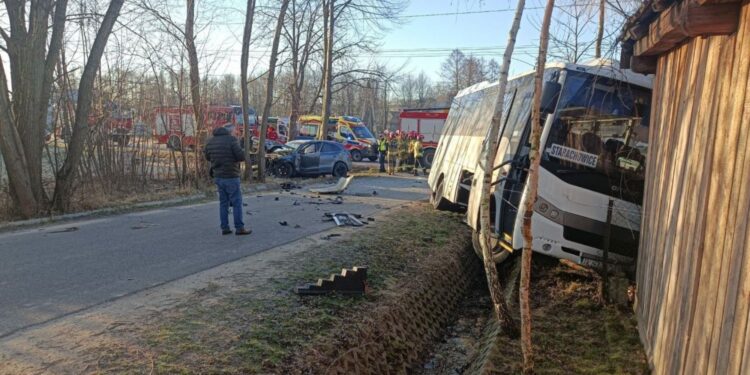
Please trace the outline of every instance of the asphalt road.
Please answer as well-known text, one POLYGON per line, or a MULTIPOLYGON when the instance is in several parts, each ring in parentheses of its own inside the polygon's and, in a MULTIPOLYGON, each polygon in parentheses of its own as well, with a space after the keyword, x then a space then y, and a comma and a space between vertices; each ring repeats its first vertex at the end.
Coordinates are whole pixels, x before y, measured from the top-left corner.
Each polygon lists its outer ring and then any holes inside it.
POLYGON ((327 196, 317 197, 302 188, 288 192, 275 191, 245 197, 245 222, 253 232, 250 236, 220 235, 218 225, 218 206, 216 202, 97 218, 0 234, 0 337, 155 286, 333 228, 335 224, 321 220, 324 212, 347 212, 371 215, 380 210, 427 198, 426 178, 411 178, 368 177, 355 178, 345 195, 343 204, 331 204, 327 196), (284 220, 288 225, 279 225, 284 220))

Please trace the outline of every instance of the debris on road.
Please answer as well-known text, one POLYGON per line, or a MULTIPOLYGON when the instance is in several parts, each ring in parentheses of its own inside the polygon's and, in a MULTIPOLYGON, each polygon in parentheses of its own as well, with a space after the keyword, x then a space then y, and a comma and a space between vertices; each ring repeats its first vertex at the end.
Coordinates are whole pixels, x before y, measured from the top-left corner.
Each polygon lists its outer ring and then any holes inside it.
POLYGON ((275 197, 274 199, 275 201, 279 201, 279 197, 275 197))
POLYGON ((80 229, 77 227, 70 227, 59 230, 47 232, 50 233, 56 234, 59 233, 66 233, 78 231, 80 229))
POLYGON ((286 190, 298 189, 302 187, 301 186, 295 183, 291 182, 285 182, 280 184, 281 189, 286 190))
POLYGON ((288 226, 288 225, 287 221, 281 221, 278 223, 282 226, 288 226))
POLYGON ((300 295, 323 295, 335 292, 343 294, 353 294, 360 295, 365 294, 367 273, 367 267, 354 267, 351 269, 342 269, 341 274, 333 274, 327 279, 318 279, 317 283, 313 284, 308 284, 304 286, 299 286, 295 288, 295 292, 300 295))
POLYGON ((329 218, 335 222, 337 226, 344 226, 348 225, 358 227, 365 225, 366 224, 358 220, 362 217, 361 215, 345 213, 326 213, 323 215, 329 218))
POLYGON ((334 233, 330 233, 332 234, 328 234, 321 237, 321 239, 326 240, 330 240, 332 238, 336 237, 340 237, 341 235, 342 234, 334 233))
POLYGON ((294 201, 292 205, 294 206, 298 206, 301 205, 298 201, 294 201))
POLYGON ((339 194, 346 190, 353 179, 353 175, 348 177, 341 177, 335 185, 327 187, 313 188, 309 189, 311 192, 321 194, 339 194))
POLYGON ((337 196, 335 199, 327 198, 325 202, 320 199, 317 200, 319 201, 307 202, 305 203, 318 205, 327 204, 342 204, 344 201, 342 196, 337 196))

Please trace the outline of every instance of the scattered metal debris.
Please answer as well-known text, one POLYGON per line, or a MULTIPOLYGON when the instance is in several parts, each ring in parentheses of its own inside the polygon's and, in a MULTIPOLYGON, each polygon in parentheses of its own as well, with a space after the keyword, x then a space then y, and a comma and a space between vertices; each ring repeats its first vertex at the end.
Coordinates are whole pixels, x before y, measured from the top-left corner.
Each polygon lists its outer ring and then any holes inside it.
POLYGON ((334 221, 338 227, 348 225, 358 227, 365 225, 361 220, 360 222, 361 215, 345 213, 325 213, 324 216, 328 217, 334 221))
POLYGON ((318 279, 317 283, 296 287, 295 292, 300 295, 322 295, 337 292, 335 293, 360 295, 364 294, 366 289, 367 267, 354 267, 351 269, 342 269, 341 274, 333 274, 327 279, 318 279))
POLYGON ((353 178, 353 175, 348 177, 341 177, 335 185, 327 187, 318 188, 314 188, 308 189, 312 192, 320 194, 339 194, 346 190, 353 178))

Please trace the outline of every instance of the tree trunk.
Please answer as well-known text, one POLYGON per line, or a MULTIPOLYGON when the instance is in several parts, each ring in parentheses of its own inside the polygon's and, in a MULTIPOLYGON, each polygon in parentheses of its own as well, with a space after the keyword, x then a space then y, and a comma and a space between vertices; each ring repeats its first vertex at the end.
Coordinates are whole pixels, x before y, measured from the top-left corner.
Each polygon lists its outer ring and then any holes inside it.
POLYGON ((605 0, 600 0, 599 7, 599 18, 597 35, 595 47, 595 58, 601 58, 601 50, 603 38, 604 29, 605 7, 605 0))
POLYGON ((47 195, 43 188, 42 165, 47 109, 51 92, 53 72, 59 58, 66 17, 67 1, 40 0, 34 3, 28 13, 26 9, 26 2, 6 2, 7 23, 10 27, 10 33, 3 36, 10 65, 10 86, 3 67, 1 75, 2 85, 0 108, 2 115, 0 119, 0 149, 7 162, 7 172, 10 183, 10 193, 16 207, 22 216, 27 217, 35 215, 48 200, 47 195), (52 16, 51 37, 48 33, 50 16, 52 16), (8 90, 12 86, 12 97, 8 90))
POLYGON ((528 186, 524 210, 523 225, 524 249, 523 247, 519 295, 521 316, 521 335, 523 358, 523 372, 527 374, 533 373, 534 363, 531 336, 531 308, 529 299, 531 274, 532 248, 532 234, 531 221, 533 213, 533 208, 537 198, 540 158, 541 114, 540 110, 543 78, 548 44, 550 23, 555 0, 548 0, 545 10, 540 36, 540 42, 535 77, 535 86, 532 107, 531 134, 530 165, 527 182, 528 186))
POLYGON ((1 60, 0 61, 0 111, 0 151, 2 154, 9 180, 10 186, 13 192, 12 197, 19 212, 24 218, 33 217, 38 211, 38 202, 32 191, 31 182, 29 177, 27 163, 21 140, 12 118, 10 108, 11 104, 7 97, 8 87, 4 67, 1 60))
MULTIPOLYGON (((201 97, 201 84, 197 48, 195 44, 194 24, 195 20, 195 0, 187 0, 187 6, 185 30, 185 38, 186 48, 188 55, 189 71, 190 89, 194 119, 193 125, 195 130, 196 138, 196 150, 200 149, 204 143, 210 130, 205 128, 202 102, 201 97)), ((201 162, 197 162, 196 169, 196 173, 205 176, 206 163, 201 162)), ((197 157, 196 160, 202 160, 197 157)))
POLYGON ((275 73, 278 56, 279 43, 284 19, 290 0, 283 0, 280 9, 274 34, 270 58, 265 103, 262 115, 262 125, 259 130, 258 161, 258 178, 261 182, 265 180, 265 144, 268 125, 268 118, 271 112, 273 101, 273 96, 275 73))
POLYGON ((485 142, 483 166, 484 171, 480 198, 480 243, 485 271, 496 317, 501 324, 507 335, 517 336, 518 329, 510 314, 506 303, 503 297, 503 288, 498 275, 497 268, 492 256, 490 213, 490 199, 492 199, 491 185, 495 158, 497 152, 502 116, 504 112, 504 100, 511 61, 525 5, 525 0, 519 0, 511 28, 509 32, 506 47, 503 58, 503 64, 499 74, 498 91, 495 110, 489 132, 485 142))
POLYGON ((330 117, 330 112, 332 89, 332 77, 333 43, 335 12, 335 0, 327 0, 323 11, 324 27, 324 56, 323 79, 323 90, 322 107, 321 124, 318 130, 317 139, 321 140, 326 139, 328 118, 330 117))
POLYGON ((240 82, 241 86, 243 124, 244 124, 243 133, 245 152, 245 170, 243 176, 245 180, 250 180, 252 175, 252 161, 250 157, 251 148, 250 145, 250 132, 249 115, 247 111, 249 107, 248 77, 249 49, 252 33, 255 6, 256 0, 248 0, 243 35, 241 62, 241 78, 240 82))
POLYGON ((57 172, 53 203, 54 207, 63 211, 69 207, 73 186, 74 177, 82 156, 86 140, 89 132, 88 125, 88 119, 92 101, 94 80, 108 39, 122 7, 124 0, 112 0, 110 3, 94 41, 80 80, 76 107, 74 127, 68 149, 68 154, 61 169, 57 172))

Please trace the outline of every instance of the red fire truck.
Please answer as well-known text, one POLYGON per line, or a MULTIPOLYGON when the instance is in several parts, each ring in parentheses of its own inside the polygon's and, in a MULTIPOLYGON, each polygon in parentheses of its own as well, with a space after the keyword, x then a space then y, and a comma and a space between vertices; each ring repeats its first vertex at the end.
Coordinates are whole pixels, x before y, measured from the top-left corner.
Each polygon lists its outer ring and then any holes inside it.
MULTIPOLYGON (((170 149, 180 150, 182 147, 193 148, 198 140, 198 136, 193 117, 193 110, 191 106, 186 106, 182 107, 160 107, 155 109, 153 114, 154 122, 154 134, 159 144, 166 144, 170 149)), ((204 112, 204 123, 208 133, 218 127, 227 127, 234 136, 241 137, 242 133, 241 127, 237 126, 237 120, 232 107, 208 106, 204 112)))
POLYGON ((402 132, 416 132, 424 137, 423 142, 424 156, 427 164, 431 165, 448 113, 449 108, 429 108, 427 109, 402 109, 399 115, 398 129, 402 132))

